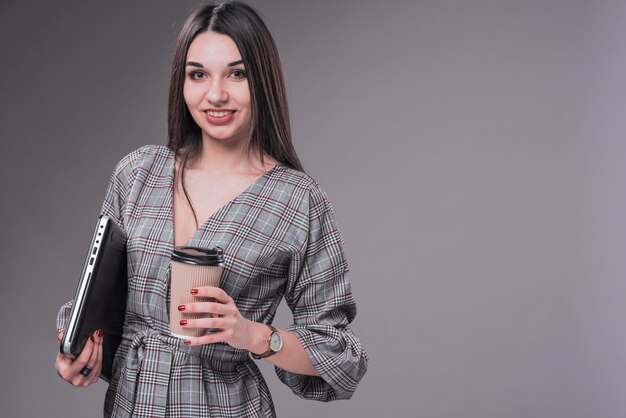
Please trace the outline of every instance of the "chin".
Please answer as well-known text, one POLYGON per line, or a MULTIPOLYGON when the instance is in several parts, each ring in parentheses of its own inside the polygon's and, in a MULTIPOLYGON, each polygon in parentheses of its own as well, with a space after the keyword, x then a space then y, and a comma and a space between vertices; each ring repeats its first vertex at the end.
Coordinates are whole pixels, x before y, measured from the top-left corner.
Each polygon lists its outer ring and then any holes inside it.
POLYGON ((243 135, 239 135, 230 133, 213 133, 204 131, 203 139, 205 139, 222 142, 227 143, 233 143, 242 142, 245 140, 243 135))

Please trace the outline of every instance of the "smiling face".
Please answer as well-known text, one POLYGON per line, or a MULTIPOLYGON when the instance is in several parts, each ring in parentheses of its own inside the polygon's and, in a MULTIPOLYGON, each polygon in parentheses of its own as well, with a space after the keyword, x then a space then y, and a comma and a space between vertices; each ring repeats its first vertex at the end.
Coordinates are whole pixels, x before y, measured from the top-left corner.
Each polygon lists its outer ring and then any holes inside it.
POLYGON ((220 141, 245 144, 249 137, 251 122, 251 96, 245 69, 238 48, 232 39, 226 35, 208 31, 197 35, 189 47, 185 63, 185 77, 183 93, 187 107, 194 120, 201 129, 203 141, 220 141))

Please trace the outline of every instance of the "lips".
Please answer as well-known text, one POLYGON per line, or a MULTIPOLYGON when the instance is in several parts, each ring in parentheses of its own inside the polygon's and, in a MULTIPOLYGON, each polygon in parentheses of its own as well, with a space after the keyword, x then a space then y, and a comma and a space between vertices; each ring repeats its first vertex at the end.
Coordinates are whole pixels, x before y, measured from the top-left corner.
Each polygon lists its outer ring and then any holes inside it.
POLYGON ((225 110, 209 109, 205 111, 206 117, 209 122, 213 124, 224 124, 228 122, 232 119, 235 112, 234 110, 225 110))

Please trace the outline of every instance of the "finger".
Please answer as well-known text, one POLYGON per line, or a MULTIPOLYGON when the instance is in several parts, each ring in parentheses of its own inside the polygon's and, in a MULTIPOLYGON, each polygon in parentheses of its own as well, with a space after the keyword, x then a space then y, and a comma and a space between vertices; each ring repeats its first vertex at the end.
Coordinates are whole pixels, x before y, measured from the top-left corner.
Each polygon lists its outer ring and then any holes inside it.
POLYGON ((184 340, 184 344, 190 346, 203 345, 224 342, 226 335, 223 331, 210 334, 199 337, 188 337, 184 340))
POLYGON ((219 302, 224 303, 228 303, 232 301, 232 298, 222 289, 218 287, 212 286, 201 286, 190 290, 195 297, 208 297, 215 298, 219 302))
POLYGON ((88 361, 91 357, 95 344, 94 337, 90 336, 87 341, 78 357, 71 363, 71 370, 73 374, 82 377, 79 373, 82 368, 87 365, 88 361))
POLYGON ((69 377, 73 377, 68 374, 68 369, 73 361, 58 351, 55 360, 55 369, 60 377, 65 380, 68 380, 69 377))
POLYGON ((61 352, 61 344, 63 340, 64 332, 62 331, 57 335, 59 346, 59 348, 57 353, 57 357, 61 356, 62 357, 65 359, 69 360, 71 363, 71 359, 70 359, 62 353, 61 352))
MULTIPOLYGON (((58 361, 62 361, 67 363, 71 363, 71 359, 70 359, 60 352, 60 346, 59 344, 59 349, 57 352, 56 359, 57 363, 58 361)), ((58 337, 58 341, 60 345, 61 344, 63 337, 64 333, 62 332, 60 332, 57 337, 58 337)))
MULTIPOLYGON (((94 343, 90 358, 87 362, 86 367, 92 370, 86 376, 82 375, 85 377, 85 385, 88 385, 93 382, 96 370, 95 370, 98 365, 99 352, 98 347, 99 347, 98 340, 97 332, 92 336, 94 339, 94 343)), ((97 380, 97 375, 96 378, 97 380)))
MULTIPOLYGON (((72 363, 72 359, 69 358, 59 351, 57 351, 55 362, 59 364, 60 365, 69 365, 72 363)), ((57 370, 58 372, 58 367, 57 370)))
POLYGON ((93 338, 92 336, 94 342, 90 357, 88 361, 87 360, 87 365, 92 368, 96 363, 98 355, 98 351, 97 349, 98 345, 97 340, 98 336, 94 333, 93 338))
MULTIPOLYGON (((67 370, 72 363, 72 359, 63 354, 60 349, 60 345, 57 351, 55 361, 55 369, 60 377, 66 381, 69 376, 67 370)), ((64 333, 60 332, 57 337, 60 344, 63 338, 64 333)))
POLYGON ((93 369, 89 376, 90 378, 89 385, 97 382, 101 373, 102 366, 103 346, 103 335, 101 330, 97 330, 95 337, 95 343, 94 351, 96 352, 95 361, 93 364, 93 369))
POLYGON ((236 306, 233 304, 227 304, 216 302, 192 302, 184 305, 183 313, 210 313, 222 316, 235 314, 236 306))
POLYGON ((87 367, 91 368, 92 364, 88 363, 90 360, 95 347, 95 339, 92 334, 87 340, 79 356, 69 365, 67 373, 69 375, 67 380, 75 387, 86 387, 89 379, 90 372, 85 376, 85 368, 87 367))
POLYGON ((231 317, 215 317, 211 318, 186 319, 180 320, 180 325, 185 328, 217 329, 223 330, 228 328, 232 328, 235 324, 235 320, 231 317))

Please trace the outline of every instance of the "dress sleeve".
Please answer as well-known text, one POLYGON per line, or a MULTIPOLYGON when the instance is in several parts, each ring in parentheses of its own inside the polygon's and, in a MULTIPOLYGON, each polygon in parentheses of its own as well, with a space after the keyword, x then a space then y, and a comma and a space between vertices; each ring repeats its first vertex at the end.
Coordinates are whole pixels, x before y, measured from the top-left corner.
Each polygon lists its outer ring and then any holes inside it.
POLYGON ((293 392, 303 398, 324 401, 350 398, 367 368, 367 355, 359 339, 349 327, 356 314, 356 305, 352 295, 348 275, 348 267, 344 256, 342 236, 336 226, 331 206, 324 192, 316 187, 311 189, 309 211, 309 229, 308 238, 301 252, 296 254, 291 261, 285 299, 293 313, 294 323, 286 329, 297 336, 314 367, 320 376, 308 376, 295 374, 276 367, 276 372, 280 380, 291 388, 293 392))
MULTIPOLYGON (((131 163, 130 155, 118 163, 111 177, 107 188, 101 214, 110 216, 123 228, 124 226, 122 220, 123 207, 125 206, 125 194, 123 191, 130 177, 131 163)), ((58 313, 56 321, 57 333, 61 332, 66 328, 73 302, 72 300, 63 304, 58 313)))

